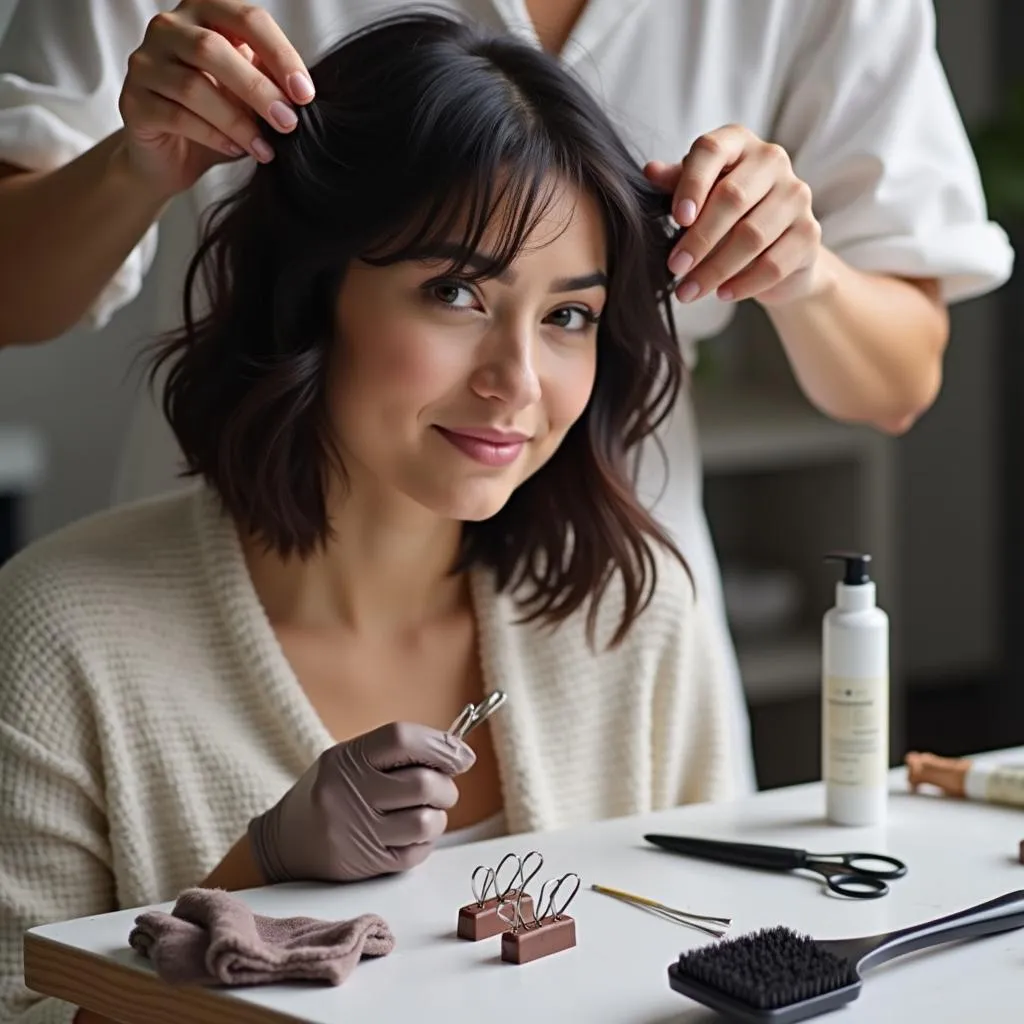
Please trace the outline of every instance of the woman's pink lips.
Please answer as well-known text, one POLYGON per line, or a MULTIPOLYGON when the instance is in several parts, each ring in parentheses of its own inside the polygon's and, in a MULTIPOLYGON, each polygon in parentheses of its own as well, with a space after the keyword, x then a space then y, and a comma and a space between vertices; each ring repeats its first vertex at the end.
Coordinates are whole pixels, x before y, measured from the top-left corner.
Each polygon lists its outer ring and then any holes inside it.
POLYGON ((519 455, 529 437, 516 433, 503 433, 486 430, 467 432, 455 431, 437 426, 438 432, 455 447, 474 460, 491 467, 503 467, 511 464, 519 455))

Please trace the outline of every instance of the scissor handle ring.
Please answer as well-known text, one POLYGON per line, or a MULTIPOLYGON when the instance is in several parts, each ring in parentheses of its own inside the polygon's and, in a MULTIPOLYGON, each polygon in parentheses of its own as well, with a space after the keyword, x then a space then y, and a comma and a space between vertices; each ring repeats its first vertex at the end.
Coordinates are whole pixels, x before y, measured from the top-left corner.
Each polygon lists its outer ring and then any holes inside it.
POLYGON ((829 888, 838 894, 847 897, 861 899, 871 899, 885 896, 889 891, 889 886, 880 878, 874 876, 854 874, 835 874, 826 879, 829 888))
POLYGON ((842 863, 860 875, 878 879, 895 879, 903 877, 907 872, 907 867, 902 861, 887 855, 855 852, 843 855, 842 863), (892 868, 886 869, 880 869, 861 865, 859 861, 872 861, 890 864, 892 868))

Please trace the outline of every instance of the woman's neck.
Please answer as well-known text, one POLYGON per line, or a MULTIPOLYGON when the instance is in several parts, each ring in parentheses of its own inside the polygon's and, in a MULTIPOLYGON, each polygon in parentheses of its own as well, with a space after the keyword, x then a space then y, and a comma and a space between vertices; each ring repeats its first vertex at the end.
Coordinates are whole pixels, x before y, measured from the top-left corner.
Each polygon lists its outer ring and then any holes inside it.
POLYGON ((242 540, 247 563, 257 592, 273 625, 302 629, 342 628, 367 636, 386 636, 417 629, 448 617, 468 604, 467 580, 450 572, 460 547, 461 523, 436 516, 404 498, 365 500, 353 495, 331 503, 333 534, 325 546, 304 560, 294 556, 284 560, 254 539, 242 540))

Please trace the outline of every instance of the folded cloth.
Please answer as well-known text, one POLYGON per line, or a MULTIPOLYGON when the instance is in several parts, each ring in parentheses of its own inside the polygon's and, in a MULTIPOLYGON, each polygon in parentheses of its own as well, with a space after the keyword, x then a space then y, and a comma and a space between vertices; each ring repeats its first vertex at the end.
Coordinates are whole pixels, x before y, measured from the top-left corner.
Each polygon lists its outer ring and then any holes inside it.
POLYGON ((239 986, 298 980, 325 981, 339 986, 362 958, 386 956, 394 948, 394 938, 384 919, 368 913, 347 921, 329 922, 306 917, 274 918, 254 914, 240 899, 221 889, 192 888, 181 893, 171 913, 150 910, 139 915, 128 940, 131 947, 150 960, 159 976, 168 983, 239 986))

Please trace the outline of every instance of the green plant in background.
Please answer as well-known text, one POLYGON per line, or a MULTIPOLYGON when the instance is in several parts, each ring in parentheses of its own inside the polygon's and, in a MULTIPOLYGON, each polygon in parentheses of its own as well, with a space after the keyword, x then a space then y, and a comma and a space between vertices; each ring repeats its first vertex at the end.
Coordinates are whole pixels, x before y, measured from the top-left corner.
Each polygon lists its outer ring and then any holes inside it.
POLYGON ((971 132, 971 141, 981 172, 982 180, 990 214, 996 219, 1024 222, 1024 80, 1015 84, 1006 94, 997 112, 971 132))

